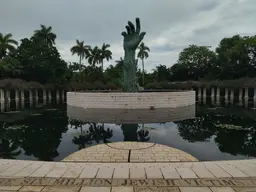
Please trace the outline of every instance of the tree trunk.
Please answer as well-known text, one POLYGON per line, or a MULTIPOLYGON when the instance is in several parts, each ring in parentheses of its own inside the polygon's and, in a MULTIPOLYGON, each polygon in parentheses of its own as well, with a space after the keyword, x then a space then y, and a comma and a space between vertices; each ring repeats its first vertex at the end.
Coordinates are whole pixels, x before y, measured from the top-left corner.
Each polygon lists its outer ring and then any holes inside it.
POLYGON ((81 72, 81 64, 82 56, 80 54, 79 63, 79 72, 81 72))
POLYGON ((102 69, 102 73, 103 71, 103 60, 101 64, 102 65, 101 67, 102 69))
POLYGON ((144 59, 142 59, 142 85, 144 88, 144 59))
POLYGON ((79 63, 79 70, 80 82, 82 82, 81 68, 81 64, 82 56, 80 54, 79 63))

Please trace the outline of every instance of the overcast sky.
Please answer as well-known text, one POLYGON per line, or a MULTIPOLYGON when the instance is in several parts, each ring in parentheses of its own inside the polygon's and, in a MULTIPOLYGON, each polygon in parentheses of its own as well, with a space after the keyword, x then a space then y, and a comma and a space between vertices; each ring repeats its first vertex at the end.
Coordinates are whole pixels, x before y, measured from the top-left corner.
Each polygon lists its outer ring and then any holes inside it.
POLYGON ((247 35, 256 35, 256 0, 149 0, 40 0, 0 0, 0 32, 5 33, 9 32, 13 34, 15 39, 19 39, 32 36, 34 30, 39 28, 40 24, 53 27, 53 32, 57 34, 57 39, 56 44, 63 58, 67 61, 78 61, 78 57, 70 55, 70 47, 75 44, 75 39, 84 40, 86 44, 93 46, 101 46, 104 42, 110 44, 113 55, 113 59, 111 63, 123 56, 122 39, 121 34, 128 20, 134 21, 136 16, 141 18, 142 31, 147 32, 143 42, 151 48, 150 56, 145 63, 145 68, 149 71, 157 65, 162 64, 169 67, 176 62, 180 51, 191 44, 204 45, 209 45, 215 48, 223 37, 229 37, 236 34, 247 35))

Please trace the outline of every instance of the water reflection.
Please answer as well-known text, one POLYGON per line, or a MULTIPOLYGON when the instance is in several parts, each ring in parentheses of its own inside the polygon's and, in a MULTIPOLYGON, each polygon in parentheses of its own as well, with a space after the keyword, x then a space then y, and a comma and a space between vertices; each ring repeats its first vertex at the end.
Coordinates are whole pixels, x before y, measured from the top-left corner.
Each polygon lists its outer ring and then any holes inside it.
POLYGON ((39 97, 37 106, 33 102, 33 108, 30 108, 31 103, 24 103, 24 107, 11 102, 7 105, 8 109, 4 108, 4 112, 0 113, 0 157, 5 158, 10 158, 53 161, 57 161, 78 150, 84 148, 101 143, 124 141, 154 142, 167 145, 178 148, 187 152, 202 160, 242 159, 250 157, 256 157, 256 110, 251 110, 229 104, 226 108, 224 100, 220 100, 220 107, 210 100, 196 106, 164 110, 125 110, 121 111, 115 110, 110 111, 104 110, 89 110, 74 108, 67 106, 59 100, 60 104, 53 103, 44 105, 39 97), (19 111, 12 111, 18 107, 19 111))
POLYGON ((74 107, 67 105, 67 117, 83 121, 92 122, 104 123, 127 124, 153 123, 168 122, 176 121, 186 119, 193 118, 195 115, 195 105, 188 106, 176 108, 152 109, 154 110, 146 109, 85 109, 81 107, 74 107))

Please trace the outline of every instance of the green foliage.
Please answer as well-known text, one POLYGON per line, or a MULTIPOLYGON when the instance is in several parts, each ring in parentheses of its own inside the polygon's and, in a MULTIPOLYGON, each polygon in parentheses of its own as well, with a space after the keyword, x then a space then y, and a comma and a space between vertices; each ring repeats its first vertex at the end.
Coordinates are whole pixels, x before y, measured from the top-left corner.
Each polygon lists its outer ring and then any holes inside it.
POLYGON ((18 42, 16 40, 12 39, 12 35, 13 34, 9 33, 5 35, 1 33, 0 34, 0 59, 4 58, 7 54, 14 51, 15 50, 15 46, 19 45, 18 44, 18 42))
POLYGON ((142 63, 142 86, 144 86, 144 80, 145 82, 144 78, 145 74, 144 76, 145 73, 144 68, 144 59, 147 59, 149 56, 148 52, 150 52, 149 46, 148 48, 143 42, 139 45, 138 50, 140 51, 138 52, 137 57, 141 59, 142 63))
POLYGON ((191 45, 189 47, 184 49, 179 55, 178 61, 178 65, 173 68, 175 73, 175 71, 182 74, 182 76, 186 75, 187 79, 194 80, 199 80, 200 78, 204 78, 205 74, 210 73, 214 70, 215 65, 216 57, 215 53, 209 49, 211 47, 207 46, 203 46, 191 45))
MULTIPOLYGON (((36 89, 44 87, 49 89, 62 88, 76 90, 100 90, 107 89, 118 90, 121 86, 120 81, 125 75, 123 72, 124 62, 123 58, 110 65, 103 71, 103 64, 104 60, 108 61, 112 59, 112 54, 109 44, 103 43, 101 47, 85 45, 83 41, 76 40, 76 44, 71 49, 71 53, 79 56, 79 62, 74 62, 67 64, 61 57, 59 52, 55 46, 55 41, 57 37, 50 26, 41 25, 39 29, 34 31, 34 34, 29 38, 20 39, 20 46, 16 40, 12 39, 12 33, 5 34, 0 33, 0 87, 5 88, 36 89), (87 59, 89 66, 82 63, 83 59, 87 59)), ((180 53, 177 63, 171 66, 158 64, 152 72, 146 72, 144 69, 144 59, 148 58, 150 50, 144 43, 141 43, 138 48, 137 58, 142 60, 142 69, 133 68, 133 74, 136 69, 136 79, 129 80, 136 82, 148 89, 172 89, 204 87, 230 87, 234 88, 245 87, 256 87, 256 36, 243 36, 236 35, 232 37, 223 38, 220 42, 215 51, 211 50, 209 46, 190 45, 180 53)), ((123 34, 127 40, 127 35, 123 34)), ((133 52, 131 56, 136 56, 133 52)))

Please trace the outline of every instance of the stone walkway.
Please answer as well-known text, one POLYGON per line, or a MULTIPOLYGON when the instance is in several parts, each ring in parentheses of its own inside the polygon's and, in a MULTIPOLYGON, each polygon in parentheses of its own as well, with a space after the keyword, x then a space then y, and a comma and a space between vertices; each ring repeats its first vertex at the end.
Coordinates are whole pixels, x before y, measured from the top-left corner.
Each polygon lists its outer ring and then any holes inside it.
MULTIPOLYGON (((93 192, 192 192, 256 192, 256 159, 248 160, 197 162, 195 158, 190 155, 176 149, 160 145, 149 143, 129 143, 113 143, 105 145, 100 145, 77 152, 65 159, 72 162, 54 162, 32 161, 16 160, 0 159, 0 192, 16 191, 31 192, 93 192), (95 157, 95 150, 101 157, 105 157, 104 154, 110 153, 107 160, 112 162, 82 162, 90 159, 84 159, 86 155, 95 157), (178 159, 185 157, 191 162, 164 162, 163 159, 173 158, 173 154, 178 159), (126 158, 127 152, 129 152, 130 160, 134 159, 141 162, 124 162, 119 162, 118 153, 126 158), (133 157, 132 154, 137 155, 138 159, 133 157), (153 162, 146 162, 147 158, 153 162), (83 158, 83 161, 76 161, 83 158), (126 153, 119 153, 124 151, 126 153), (111 158, 113 154, 114 158, 111 158)), ((95 158, 91 161, 99 160, 95 158)))
POLYGON ((180 150, 163 145, 153 143, 133 142, 115 142, 117 143, 102 144, 87 148, 76 152, 63 159, 63 161, 76 162, 134 162, 132 163, 139 162, 181 162, 194 161, 198 161, 196 158, 185 152, 180 150))
POLYGON ((96 192, 109 191, 128 192, 132 191, 136 192, 157 191, 163 192, 172 191, 179 191, 184 192, 191 191, 199 192, 203 191, 208 192, 256 192, 256 160, 219 161, 211 162, 197 162, 175 163, 77 163, 55 162, 28 161, 18 160, 0 160, 0 191, 63 191, 86 192, 91 191, 96 192))

